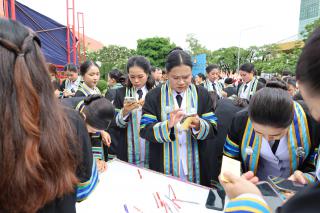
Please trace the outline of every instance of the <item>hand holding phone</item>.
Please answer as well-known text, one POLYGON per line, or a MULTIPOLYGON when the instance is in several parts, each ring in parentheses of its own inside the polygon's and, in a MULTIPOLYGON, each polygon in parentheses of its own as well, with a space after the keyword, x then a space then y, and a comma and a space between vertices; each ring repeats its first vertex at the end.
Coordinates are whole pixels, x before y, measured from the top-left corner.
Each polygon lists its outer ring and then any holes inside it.
POLYGON ((291 192, 295 193, 303 189, 307 186, 307 184, 303 184, 286 179, 281 177, 278 177, 270 175, 268 177, 269 182, 276 188, 281 191, 287 192, 291 192))
POLYGON ((137 103, 137 100, 133 97, 125 97, 124 102, 122 115, 124 116, 128 115, 128 113, 137 108, 141 106, 137 103))
POLYGON ((222 187, 221 189, 220 187, 215 189, 210 189, 209 192, 206 203, 206 208, 211 209, 217 210, 220 211, 224 210, 225 200, 225 196, 226 196, 225 192, 222 187))
POLYGON ((276 209, 283 204, 283 201, 280 196, 276 191, 271 185, 271 184, 265 181, 261 181, 263 182, 260 182, 256 185, 260 191, 264 199, 268 205, 272 210, 272 212, 276 212, 276 209))

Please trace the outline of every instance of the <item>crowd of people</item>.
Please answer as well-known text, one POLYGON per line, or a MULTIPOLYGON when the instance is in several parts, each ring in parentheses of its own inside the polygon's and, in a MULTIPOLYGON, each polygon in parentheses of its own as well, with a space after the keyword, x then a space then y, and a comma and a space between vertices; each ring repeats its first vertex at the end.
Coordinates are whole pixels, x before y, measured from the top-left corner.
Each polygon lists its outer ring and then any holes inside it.
POLYGON ((116 157, 131 164, 176 177, 184 181, 210 186, 211 182, 219 179, 222 157, 227 156, 241 162, 243 176, 237 177, 228 171, 224 175, 228 182, 219 180, 231 200, 226 207, 225 212, 269 212, 270 210, 255 185, 258 180, 265 180, 271 175, 310 185, 307 190, 291 198, 277 211, 284 212, 317 212, 320 207, 316 200, 320 193, 318 182, 320 175, 320 165, 317 161, 320 131, 320 100, 319 96, 320 66, 318 62, 320 57, 320 30, 316 30, 305 46, 297 64, 296 76, 289 76, 286 72, 281 76, 265 79, 258 76, 253 64, 249 63, 241 65, 238 73, 225 72, 213 64, 207 66, 204 74, 192 75, 192 60, 190 55, 181 48, 175 48, 168 53, 164 69, 152 67, 147 57, 135 56, 128 59, 125 73, 115 69, 109 72, 107 78, 109 88, 104 95, 98 88, 97 84, 100 78, 100 67, 93 61, 87 60, 78 67, 68 63, 64 68, 67 77, 62 83, 57 77, 57 71, 54 65, 46 64, 40 49, 42 43, 34 32, 17 22, 0 19, 0 111, 2 118, 0 124, 0 212, 75 212, 75 202, 85 199, 97 185, 99 172, 107 172, 107 161, 116 157))

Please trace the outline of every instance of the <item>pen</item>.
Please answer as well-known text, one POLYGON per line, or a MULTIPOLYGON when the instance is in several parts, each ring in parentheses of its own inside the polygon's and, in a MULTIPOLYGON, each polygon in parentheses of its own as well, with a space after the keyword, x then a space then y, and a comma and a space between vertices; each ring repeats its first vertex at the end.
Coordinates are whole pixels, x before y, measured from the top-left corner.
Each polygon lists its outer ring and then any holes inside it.
POLYGON ((161 206, 163 206, 163 204, 161 200, 158 192, 156 192, 158 198, 160 202, 161 206))
POLYGON ((138 171, 138 173, 140 177, 141 180, 142 178, 142 177, 141 173, 139 169, 137 169, 138 171))
POLYGON ((129 213, 128 209, 126 204, 124 204, 124 208, 126 213, 129 213))
POLYGON ((159 205, 156 197, 154 193, 153 195, 157 206, 158 209, 159 207, 159 205))
POLYGON ((183 202, 193 204, 200 205, 200 203, 192 201, 181 200, 179 199, 174 199, 173 201, 183 202))

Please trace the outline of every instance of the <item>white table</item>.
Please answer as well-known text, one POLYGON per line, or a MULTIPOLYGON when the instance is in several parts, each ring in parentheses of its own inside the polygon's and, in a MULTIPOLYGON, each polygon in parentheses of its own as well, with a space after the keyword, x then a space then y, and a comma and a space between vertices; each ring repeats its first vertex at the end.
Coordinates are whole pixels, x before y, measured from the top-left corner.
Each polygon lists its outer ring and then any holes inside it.
MULTIPOLYGON (((168 213, 183 212, 203 212, 214 213, 219 211, 207 209, 205 205, 209 190, 209 188, 199 185, 187 182, 180 181, 179 179, 167 176, 147 169, 139 168, 142 178, 140 178, 137 167, 122 161, 116 159, 109 162, 107 171, 99 175, 100 180, 96 188, 88 198, 80 203, 77 203, 76 210, 80 213, 104 212, 117 213, 125 213, 124 204, 127 205, 129 213, 139 212, 148 213, 167 212, 164 207, 157 208, 157 204, 153 195, 158 192, 162 201, 163 199, 169 206, 171 210, 167 210, 168 213), (174 204, 165 196, 169 196, 169 184, 171 185, 176 195, 177 199, 199 203, 195 204, 175 201, 181 208, 174 207, 174 204)), ((172 192, 170 197, 173 197, 172 192)))

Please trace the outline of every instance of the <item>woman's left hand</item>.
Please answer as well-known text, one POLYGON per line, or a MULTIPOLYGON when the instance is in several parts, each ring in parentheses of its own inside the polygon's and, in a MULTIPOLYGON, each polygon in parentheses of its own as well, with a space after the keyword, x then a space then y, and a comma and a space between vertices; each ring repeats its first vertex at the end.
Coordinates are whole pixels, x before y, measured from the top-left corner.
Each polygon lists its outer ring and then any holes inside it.
POLYGON ((97 159, 96 161, 98 170, 100 173, 105 172, 107 169, 107 163, 103 160, 97 159))
POLYGON ((111 137, 109 133, 105 131, 101 131, 100 134, 101 132, 101 136, 103 143, 109 147, 110 147, 111 141, 111 137))
POLYGON ((189 128, 193 128, 194 130, 199 131, 200 129, 200 119, 198 115, 196 115, 192 117, 192 122, 190 124, 189 128))

